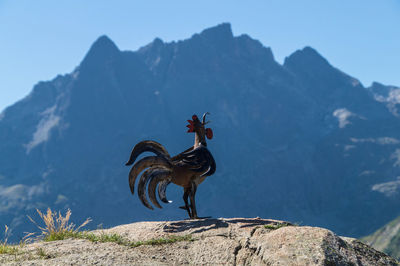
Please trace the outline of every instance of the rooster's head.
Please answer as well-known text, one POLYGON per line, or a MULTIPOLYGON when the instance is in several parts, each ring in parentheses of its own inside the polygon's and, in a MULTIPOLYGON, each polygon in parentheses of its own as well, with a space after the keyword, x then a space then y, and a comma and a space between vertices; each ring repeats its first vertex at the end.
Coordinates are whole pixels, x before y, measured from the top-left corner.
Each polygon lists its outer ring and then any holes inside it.
POLYGON ((192 117, 192 120, 186 120, 190 123, 186 126, 189 128, 187 132, 190 133, 195 133, 198 135, 200 143, 204 142, 205 143, 205 137, 209 138, 207 139, 212 139, 213 135, 213 131, 209 128, 205 128, 205 125, 209 123, 211 121, 206 121, 206 117, 209 113, 208 112, 204 113, 202 117, 202 121, 201 122, 195 113, 192 117))

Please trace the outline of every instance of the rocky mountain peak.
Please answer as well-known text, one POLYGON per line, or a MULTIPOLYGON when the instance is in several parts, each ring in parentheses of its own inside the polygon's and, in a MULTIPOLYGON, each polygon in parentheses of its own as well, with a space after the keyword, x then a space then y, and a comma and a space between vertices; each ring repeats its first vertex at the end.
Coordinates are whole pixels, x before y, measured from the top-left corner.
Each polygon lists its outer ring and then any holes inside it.
POLYGON ((102 35, 95 41, 89 50, 84 59, 82 62, 81 66, 84 67, 88 65, 92 65, 101 64, 109 60, 119 53, 120 51, 119 49, 111 39, 105 35, 102 35))
POLYGON ((161 40, 163 39, 157 38, 154 39, 152 44, 155 46, 161 46, 165 43, 161 40))
POLYGON ((104 35, 102 35, 94 42, 89 51, 89 54, 92 50, 93 51, 112 52, 119 51, 118 47, 115 44, 108 36, 104 35))
POLYGON ((319 68, 321 67, 326 68, 332 68, 332 67, 327 60, 314 49, 308 46, 300 50, 295 51, 294 53, 289 56, 285 58, 284 65, 284 66, 289 68, 290 69, 305 68, 303 67, 310 68, 308 67, 319 68))
POLYGON ((233 38, 233 34, 231 29, 231 25, 228 23, 223 23, 213 27, 203 30, 199 35, 205 39, 206 39, 214 41, 226 40, 231 39, 233 38))
POLYGON ((385 85, 381 83, 377 82, 373 82, 370 87, 366 88, 369 90, 379 94, 385 94, 387 97, 387 95, 390 91, 395 89, 399 89, 399 87, 391 85, 385 85))
POLYGON ((159 52, 162 47, 164 46, 164 42, 159 38, 155 38, 152 42, 142 47, 138 50, 138 53, 145 54, 151 53, 153 51, 159 52))

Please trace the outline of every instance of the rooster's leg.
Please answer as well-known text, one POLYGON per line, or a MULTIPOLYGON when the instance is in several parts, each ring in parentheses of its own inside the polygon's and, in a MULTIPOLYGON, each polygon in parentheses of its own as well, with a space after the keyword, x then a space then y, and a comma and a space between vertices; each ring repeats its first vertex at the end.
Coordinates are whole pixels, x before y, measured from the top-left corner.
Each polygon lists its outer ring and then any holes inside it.
POLYGON ((184 192, 183 199, 185 203, 185 206, 179 207, 186 210, 187 210, 189 217, 189 218, 193 218, 192 217, 189 206, 188 199, 190 192, 190 188, 184 188, 184 192))
POLYGON ((195 202, 195 196, 197 189, 197 185, 193 182, 192 182, 190 194, 190 205, 192 214, 191 218, 194 219, 198 219, 196 207, 195 202))

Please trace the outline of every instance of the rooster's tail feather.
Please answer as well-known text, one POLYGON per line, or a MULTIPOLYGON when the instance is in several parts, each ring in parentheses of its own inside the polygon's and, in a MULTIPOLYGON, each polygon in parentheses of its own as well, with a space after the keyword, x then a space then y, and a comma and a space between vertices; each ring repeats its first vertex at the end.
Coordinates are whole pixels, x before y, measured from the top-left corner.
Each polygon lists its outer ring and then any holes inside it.
POLYGON ((152 209, 154 208, 149 204, 149 203, 146 197, 146 191, 145 189, 147 184, 150 182, 149 186, 148 187, 149 197, 151 201, 156 207, 161 208, 163 208, 161 206, 156 199, 155 190, 155 188, 160 181, 163 182, 166 178, 167 182, 170 178, 168 179, 169 176, 171 172, 169 170, 161 168, 154 167, 146 170, 142 175, 138 183, 138 195, 141 201, 147 208, 152 209))
POLYGON ((166 186, 170 183, 171 179, 170 174, 172 173, 171 172, 165 169, 157 169, 156 171, 152 172, 150 179, 150 181, 148 187, 148 191, 149 197, 152 203, 159 208, 162 208, 160 204, 158 202, 156 198, 156 193, 155 193, 157 185, 158 185, 158 190, 160 199, 164 202, 169 203, 166 199, 165 193, 166 191, 166 186), (165 185, 163 184, 168 183, 165 185))
POLYGON ((136 144, 131 153, 130 157, 128 161, 125 165, 129 166, 133 164, 139 155, 144 152, 152 152, 159 156, 161 156, 169 159, 171 157, 170 156, 167 150, 159 143, 155 141, 149 140, 145 141, 142 141, 137 144, 136 144))
POLYGON ((171 183, 171 179, 166 179, 162 181, 159 184, 158 188, 158 192, 160 200, 164 202, 165 203, 170 203, 173 201, 169 201, 166 197, 166 190, 167 186, 171 183))
POLYGON ((170 169, 172 165, 171 164, 168 159, 165 158, 160 156, 149 156, 143 158, 133 165, 132 169, 130 170, 129 177, 129 184, 131 191, 132 194, 134 194, 134 188, 136 179, 140 172, 141 172, 147 168, 155 167, 160 168, 170 169))

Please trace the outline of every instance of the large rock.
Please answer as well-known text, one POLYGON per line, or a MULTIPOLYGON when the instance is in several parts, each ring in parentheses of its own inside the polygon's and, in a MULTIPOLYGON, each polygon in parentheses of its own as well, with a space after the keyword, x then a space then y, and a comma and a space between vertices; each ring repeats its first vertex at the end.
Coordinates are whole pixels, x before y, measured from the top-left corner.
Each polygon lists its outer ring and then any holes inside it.
POLYGON ((128 247, 114 243, 94 243, 87 240, 77 240, 73 239, 50 242, 38 242, 25 246, 23 250, 24 254, 15 256, 9 255, 0 255, 0 263, 4 264, 19 265, 83 265, 91 264, 102 265, 155 265, 190 264, 213 265, 227 264, 232 265, 377 265, 397 265, 396 260, 352 238, 340 237, 327 229, 305 226, 297 226, 274 220, 242 218, 221 219, 210 219, 158 222, 141 222, 119 226, 105 230, 96 230, 95 234, 117 234, 130 241, 141 241, 165 237, 191 235, 194 241, 183 241, 161 245, 144 245, 134 248, 128 247), (42 258, 38 260, 39 249, 42 253, 42 258))

